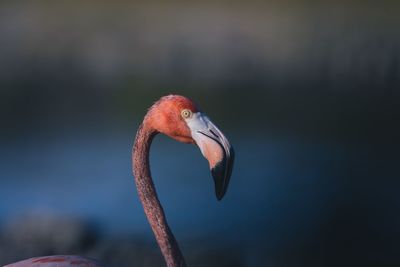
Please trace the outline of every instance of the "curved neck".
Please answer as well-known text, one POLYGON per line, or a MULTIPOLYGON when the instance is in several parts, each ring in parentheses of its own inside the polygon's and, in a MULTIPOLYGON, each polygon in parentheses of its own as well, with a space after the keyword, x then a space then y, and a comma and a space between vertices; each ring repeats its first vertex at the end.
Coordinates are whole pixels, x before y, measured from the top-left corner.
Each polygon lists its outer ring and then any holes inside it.
POLYGON ((151 143, 154 137, 158 132, 150 127, 146 120, 142 123, 139 128, 135 140, 132 153, 132 157, 133 171, 138 192, 139 197, 141 201, 146 215, 168 267, 185 267, 186 265, 176 240, 169 227, 162 207, 158 198, 151 176, 149 162, 149 153, 151 143))

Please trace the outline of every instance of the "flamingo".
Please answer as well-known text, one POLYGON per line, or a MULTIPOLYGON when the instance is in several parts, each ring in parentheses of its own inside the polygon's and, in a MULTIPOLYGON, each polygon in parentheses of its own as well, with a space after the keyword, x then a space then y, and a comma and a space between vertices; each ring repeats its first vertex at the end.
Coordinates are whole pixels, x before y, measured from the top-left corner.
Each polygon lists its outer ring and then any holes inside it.
MULTIPOLYGON (((180 142, 198 145, 204 157, 208 160, 215 187, 215 193, 218 201, 223 198, 227 190, 231 175, 234 159, 234 150, 225 136, 199 108, 193 101, 186 97, 177 95, 169 95, 161 98, 151 106, 137 132, 132 151, 132 158, 133 172, 138 193, 141 202, 146 216, 164 258, 167 267, 185 267, 186 263, 175 238, 167 222, 166 217, 156 192, 150 172, 149 159, 149 151, 153 139, 158 133, 162 133, 180 142)), ((96 267, 105 266, 95 260, 79 256, 71 256, 61 255, 59 256, 48 256, 32 258, 4 266, 5 267, 69 267, 73 266, 84 267, 96 267)))

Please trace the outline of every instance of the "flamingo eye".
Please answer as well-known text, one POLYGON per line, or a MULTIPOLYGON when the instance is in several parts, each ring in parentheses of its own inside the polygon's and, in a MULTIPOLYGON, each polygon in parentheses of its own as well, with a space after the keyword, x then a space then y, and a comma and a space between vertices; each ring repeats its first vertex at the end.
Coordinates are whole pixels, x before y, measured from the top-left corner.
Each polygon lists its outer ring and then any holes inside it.
POLYGON ((192 111, 188 109, 185 109, 181 111, 181 116, 185 119, 190 118, 192 115, 192 111))

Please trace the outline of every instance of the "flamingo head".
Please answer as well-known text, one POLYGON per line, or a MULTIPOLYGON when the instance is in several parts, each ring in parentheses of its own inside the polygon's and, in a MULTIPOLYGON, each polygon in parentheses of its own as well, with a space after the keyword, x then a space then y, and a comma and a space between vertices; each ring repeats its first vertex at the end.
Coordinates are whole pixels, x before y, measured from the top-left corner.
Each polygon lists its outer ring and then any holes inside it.
POLYGON ((155 130, 164 134, 180 142, 197 144, 203 155, 208 161, 215 185, 215 191, 217 199, 221 200, 225 194, 229 183, 234 161, 234 150, 225 136, 205 114, 201 112, 195 103, 188 98, 176 95, 169 95, 162 98, 153 105, 149 111, 149 119, 152 126, 155 130))

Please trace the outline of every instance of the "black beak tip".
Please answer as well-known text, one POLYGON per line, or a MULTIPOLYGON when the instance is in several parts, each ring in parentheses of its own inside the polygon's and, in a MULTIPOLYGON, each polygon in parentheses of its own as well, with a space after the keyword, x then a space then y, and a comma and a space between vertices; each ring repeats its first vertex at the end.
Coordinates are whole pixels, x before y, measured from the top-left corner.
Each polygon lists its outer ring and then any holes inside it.
POLYGON ((219 163, 214 167, 211 170, 215 186, 215 192, 217 200, 220 201, 223 197, 224 196, 226 191, 224 187, 224 168, 221 166, 224 165, 219 163))
POLYGON ((221 201, 225 195, 226 192, 218 189, 216 187, 215 192, 215 193, 217 200, 217 201, 221 201))
POLYGON ((231 153, 231 157, 227 158, 226 158, 214 166, 211 170, 215 185, 215 191, 216 197, 218 201, 222 200, 227 190, 230 179, 231 174, 233 165, 234 153, 232 148, 231 153))

